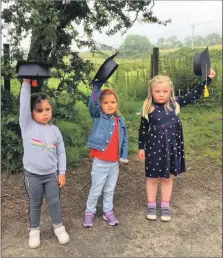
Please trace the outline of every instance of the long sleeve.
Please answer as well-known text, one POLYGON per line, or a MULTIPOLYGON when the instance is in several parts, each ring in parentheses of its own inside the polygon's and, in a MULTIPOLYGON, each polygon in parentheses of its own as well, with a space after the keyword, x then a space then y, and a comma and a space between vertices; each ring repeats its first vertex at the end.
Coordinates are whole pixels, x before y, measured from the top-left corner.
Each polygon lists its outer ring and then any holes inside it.
POLYGON ((100 112, 101 110, 100 106, 100 102, 101 86, 104 84, 98 83, 93 83, 93 88, 92 93, 90 97, 89 110, 90 113, 92 118, 95 118, 100 116, 100 112))
POLYGON ((125 132, 124 130, 124 135, 122 145, 120 159, 121 162, 128 162, 128 133, 127 126, 125 132))
POLYGON ((145 149, 145 145, 148 134, 149 126, 149 122, 146 118, 142 117, 141 118, 141 123, 139 128, 138 143, 138 148, 141 149, 145 149))
POLYGON ((196 100, 200 98, 203 92, 204 88, 206 84, 208 85, 212 82, 212 79, 208 77, 207 79, 207 84, 206 82, 206 80, 198 85, 189 93, 188 93, 182 97, 176 97, 176 101, 179 103, 180 107, 183 107, 194 102, 196 100))
POLYGON ((31 85, 28 83, 23 83, 21 88, 20 99, 20 109, 19 122, 22 133, 25 131, 32 120, 31 107, 30 108, 31 96, 31 85))
POLYGON ((64 143, 62 135, 59 129, 58 130, 58 140, 56 152, 57 152, 58 162, 58 168, 59 174, 65 174, 66 168, 66 155, 64 143))

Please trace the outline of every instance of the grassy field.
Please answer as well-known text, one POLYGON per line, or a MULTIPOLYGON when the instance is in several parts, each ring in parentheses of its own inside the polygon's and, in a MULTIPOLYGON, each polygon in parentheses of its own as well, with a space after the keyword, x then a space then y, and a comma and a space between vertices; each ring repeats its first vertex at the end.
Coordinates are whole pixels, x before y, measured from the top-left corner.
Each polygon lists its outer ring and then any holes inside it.
MULTIPOLYGON (((101 59, 105 59, 105 55, 110 56, 114 53, 111 51, 103 51, 103 54, 98 53, 94 53, 94 54, 88 51, 84 51, 86 52, 80 52, 79 56, 80 55, 83 58, 89 60, 95 60, 96 62, 101 59)), ((171 48, 173 49, 161 49, 159 50, 160 54, 166 54, 180 49, 175 48, 171 48)), ((217 44, 219 45, 209 46, 209 48, 208 46, 209 50, 215 49, 218 50, 222 50, 222 44, 217 44)), ((202 47, 195 47, 195 49, 198 48, 205 48, 206 46, 202 47)), ((125 60, 130 60, 134 61, 131 59, 125 58, 125 60)), ((118 54, 116 58, 119 59, 118 54)))
MULTIPOLYGON (((109 78, 108 84, 113 87, 115 87, 115 90, 122 91, 126 91, 127 85, 129 91, 129 84, 139 84, 143 85, 148 82, 149 77, 150 73, 150 60, 147 58, 142 59, 140 58, 119 58, 117 55, 117 62, 119 65, 119 67, 110 79, 109 78)), ((102 53, 80 52, 80 55, 83 59, 91 61, 94 65, 94 72, 93 70, 89 76, 93 78, 97 70, 104 61, 106 59, 106 55, 109 56, 113 54, 112 51, 105 51, 102 53)), ((20 84, 18 80, 12 80, 12 93, 17 95, 20 89, 20 84)), ((220 72, 221 70, 222 64, 221 60, 217 59, 212 59, 212 65, 217 67, 220 72)), ((49 81, 50 87, 57 88, 59 81, 55 78, 51 78, 49 81)), ((160 50, 160 54, 166 54, 180 49, 166 49, 160 50)), ((214 49, 218 50, 222 49, 222 44, 214 46, 210 46, 209 49, 214 49)), ((183 60, 180 61, 173 61, 176 63, 178 62, 181 67, 183 60)), ((223 77, 218 71, 218 77, 223 77)), ((171 63, 167 63, 168 67, 172 65, 171 63)), ((81 84, 79 88, 83 88, 81 84)))

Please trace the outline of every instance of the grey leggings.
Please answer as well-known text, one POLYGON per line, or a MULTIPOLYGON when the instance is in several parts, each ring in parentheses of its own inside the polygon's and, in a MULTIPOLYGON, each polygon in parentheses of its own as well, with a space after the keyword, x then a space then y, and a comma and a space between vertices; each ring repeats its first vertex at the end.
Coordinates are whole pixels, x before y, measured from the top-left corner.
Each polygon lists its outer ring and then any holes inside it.
POLYGON ((60 191, 57 178, 58 178, 57 173, 54 173, 46 175, 40 175, 34 174, 24 170, 24 174, 25 184, 27 192, 29 199, 29 212, 30 228, 35 228, 40 226, 40 220, 41 208, 44 195, 45 194, 47 205, 49 209, 52 221, 54 225, 60 224, 62 221, 61 207, 60 200, 60 191))

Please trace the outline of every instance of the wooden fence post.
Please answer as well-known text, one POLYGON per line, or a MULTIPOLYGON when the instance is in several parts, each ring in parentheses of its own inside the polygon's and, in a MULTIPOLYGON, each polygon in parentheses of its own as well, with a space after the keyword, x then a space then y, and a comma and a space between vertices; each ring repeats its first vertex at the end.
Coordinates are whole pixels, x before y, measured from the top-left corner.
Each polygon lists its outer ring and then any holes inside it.
POLYGON ((154 78, 153 77, 153 54, 151 54, 150 67, 150 79, 154 78))
MULTIPOLYGON (((3 44, 4 61, 4 67, 8 67, 9 70, 10 68, 10 53, 9 44, 3 44)), ((4 78, 4 86, 5 90, 9 91, 10 93, 10 79, 8 75, 6 75, 4 78)), ((10 72, 11 71, 7 71, 7 74, 9 74, 10 72)))
POLYGON ((155 76, 159 74, 159 49, 158 47, 154 47, 153 50, 153 76, 155 76))

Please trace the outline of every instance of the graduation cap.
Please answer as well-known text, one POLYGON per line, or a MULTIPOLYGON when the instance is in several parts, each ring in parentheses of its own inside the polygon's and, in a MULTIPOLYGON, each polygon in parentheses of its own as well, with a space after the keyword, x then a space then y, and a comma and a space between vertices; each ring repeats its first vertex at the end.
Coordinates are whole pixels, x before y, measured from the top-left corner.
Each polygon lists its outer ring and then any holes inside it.
POLYGON ((31 61, 24 61, 22 60, 17 62, 16 69, 17 77, 20 78, 25 78, 33 80, 40 80, 47 79, 51 77, 51 72, 50 67, 52 67, 53 66, 48 63, 31 61))
MULTIPOLYGON (((211 66, 211 63, 208 48, 208 46, 203 52, 199 53, 194 56, 194 74, 198 76, 201 76, 203 81, 206 80, 207 80, 211 66)), ((207 88, 207 86, 205 86, 205 90, 204 95, 206 97, 210 96, 209 95, 207 88)))
POLYGON ((115 71, 117 69, 118 65, 113 59, 118 53, 118 52, 116 53, 110 57, 106 59, 99 69, 94 78, 93 81, 97 81, 96 80, 100 82, 105 83, 115 71))

